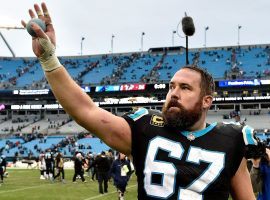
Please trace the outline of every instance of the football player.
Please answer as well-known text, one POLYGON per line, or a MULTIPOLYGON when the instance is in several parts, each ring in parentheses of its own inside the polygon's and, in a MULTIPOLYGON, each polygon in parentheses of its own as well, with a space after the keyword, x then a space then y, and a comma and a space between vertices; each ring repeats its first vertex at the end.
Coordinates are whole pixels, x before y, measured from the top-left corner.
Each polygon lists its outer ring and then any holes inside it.
POLYGON ((8 172, 7 174, 6 169, 7 164, 6 157, 5 155, 1 155, 0 160, 0 185, 4 182, 4 180, 3 182, 4 177, 8 176, 8 172))
MULTIPOLYGON (((127 155, 132 155, 138 180, 138 199, 142 200, 151 199, 212 200, 224 200, 229 198, 230 192, 234 199, 247 200, 254 200, 255 197, 252 190, 251 183, 244 156, 245 144, 256 144, 253 135, 253 129, 247 126, 243 127, 235 125, 218 123, 206 124, 206 118, 207 112, 213 102, 214 83, 212 77, 204 71, 194 66, 186 66, 177 71, 172 78, 162 113, 152 111, 142 108, 123 117, 119 117, 97 106, 88 95, 84 93, 81 89, 69 75, 66 70, 56 57, 55 52, 56 41, 54 29, 51 18, 45 3, 41 3, 41 8, 36 3, 34 7, 35 11, 29 9, 30 18, 37 17, 45 22, 46 26, 45 33, 36 23, 31 25, 37 36, 32 38, 33 51, 39 60, 54 94, 67 113, 71 115, 76 122, 97 136, 114 149, 127 155)), ((27 24, 22 21, 23 27, 27 24)))

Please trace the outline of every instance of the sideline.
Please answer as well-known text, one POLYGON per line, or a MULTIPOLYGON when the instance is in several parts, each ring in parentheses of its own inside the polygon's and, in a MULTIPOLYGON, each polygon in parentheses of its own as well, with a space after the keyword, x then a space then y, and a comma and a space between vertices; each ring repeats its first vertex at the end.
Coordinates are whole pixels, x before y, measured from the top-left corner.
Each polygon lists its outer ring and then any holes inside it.
MULTIPOLYGON (((104 194, 100 194, 96 196, 95 196, 85 199, 82 200, 91 200, 101 198, 105 196, 107 196, 111 194, 117 193, 117 191, 113 191, 115 192, 111 192, 104 194)), ((138 186, 136 185, 138 184, 127 187, 127 189, 129 189, 138 186)))

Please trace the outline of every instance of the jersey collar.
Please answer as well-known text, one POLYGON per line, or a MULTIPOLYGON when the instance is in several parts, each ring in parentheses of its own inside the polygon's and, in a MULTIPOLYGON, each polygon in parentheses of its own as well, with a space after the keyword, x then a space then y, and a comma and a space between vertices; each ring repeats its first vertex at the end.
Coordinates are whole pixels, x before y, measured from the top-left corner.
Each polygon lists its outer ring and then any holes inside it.
POLYGON ((184 131, 180 133, 186 137, 186 138, 190 140, 190 141, 195 139, 204 135, 213 129, 217 124, 217 122, 215 122, 211 124, 204 129, 193 132, 185 131, 184 131))

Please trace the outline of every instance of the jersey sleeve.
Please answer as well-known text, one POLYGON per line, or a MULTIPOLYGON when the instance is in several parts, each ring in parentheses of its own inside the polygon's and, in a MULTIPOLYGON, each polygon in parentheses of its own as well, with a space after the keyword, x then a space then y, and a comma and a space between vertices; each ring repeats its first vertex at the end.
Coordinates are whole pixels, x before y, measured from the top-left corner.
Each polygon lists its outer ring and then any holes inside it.
POLYGON ((248 145, 249 147, 249 144, 256 144, 256 140, 254 137, 254 129, 248 126, 243 126, 230 123, 223 123, 224 126, 221 126, 220 132, 228 137, 228 141, 226 143, 226 139, 223 144, 224 145, 229 145, 230 151, 228 151, 227 158, 227 162, 230 167, 228 168, 231 176, 234 176, 238 169, 240 165, 242 160, 246 157, 246 150, 248 145))
POLYGON ((149 114, 149 111, 148 110, 144 108, 142 108, 138 109, 138 110, 127 113, 126 114, 122 116, 128 123, 131 128, 132 132, 135 131, 134 128, 139 121, 142 117, 149 114))
POLYGON ((245 145, 258 145, 258 144, 257 140, 255 136, 255 132, 253 128, 247 125, 245 125, 242 130, 244 142, 245 142, 245 145))
POLYGON ((132 111, 123 115, 123 119, 124 117, 129 123, 130 121, 130 120, 134 122, 135 122, 144 116, 150 113, 149 112, 146 108, 140 108, 135 111, 132 111))
POLYGON ((132 151, 131 153, 133 157, 137 157, 136 153, 139 152, 135 149, 140 147, 140 142, 141 138, 140 134, 145 125, 145 115, 146 117, 149 113, 149 110, 145 108, 139 108, 138 110, 128 113, 122 116, 128 123, 131 129, 132 139, 132 151))
POLYGON ((232 125, 237 128, 236 129, 238 133, 238 137, 234 138, 237 140, 237 144, 235 153, 235 157, 239 157, 235 160, 237 160, 237 162, 235 162, 232 169, 233 169, 233 174, 235 174, 243 158, 247 158, 247 150, 249 146, 253 146, 258 145, 258 144, 257 140, 255 136, 255 132, 253 128, 247 125, 243 126, 236 125, 232 125))

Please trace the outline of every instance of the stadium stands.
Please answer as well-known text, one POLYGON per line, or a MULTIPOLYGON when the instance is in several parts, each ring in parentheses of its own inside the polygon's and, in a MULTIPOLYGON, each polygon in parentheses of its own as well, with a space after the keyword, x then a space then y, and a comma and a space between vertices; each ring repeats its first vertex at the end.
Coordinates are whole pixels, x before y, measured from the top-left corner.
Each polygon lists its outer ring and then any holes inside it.
POLYGON ((166 55, 160 68, 157 70, 159 74, 159 79, 163 81, 163 82, 167 82, 171 79, 173 74, 178 70, 179 70, 180 66, 184 66, 185 64, 185 54, 182 54, 178 53, 176 54, 168 54, 166 55))
POLYGON ((0 124, 1 126, 0 130, 0 134, 16 133, 22 129, 24 127, 26 127, 32 123, 28 120, 19 120, 19 117, 18 120, 14 119, 12 119, 5 121, 0 124))
POLYGON ((97 138, 85 138, 79 139, 75 137, 56 135, 54 136, 47 136, 39 138, 36 138, 28 142, 20 138, 0 139, 0 147, 3 147, 2 153, 8 157, 12 157, 16 154, 21 158, 27 158, 30 156, 33 158, 37 158, 41 152, 45 152, 48 148, 54 151, 58 151, 62 152, 65 157, 73 157, 75 151, 80 151, 86 154, 89 152, 96 154, 100 153, 102 151, 108 151, 110 148, 99 139, 97 138), (72 137, 72 140, 68 139, 72 137))
MULTIPOLYGON (((244 120, 246 119, 245 123, 254 128, 255 129, 266 129, 270 128, 270 115, 266 114, 261 114, 263 115, 241 115, 241 119, 244 120)), ((217 122, 232 122, 236 121, 232 118, 230 119, 224 119, 222 114, 216 114, 214 115, 208 115, 207 120, 208 123, 217 122)))
POLYGON ((82 127, 79 125, 74 121, 71 121, 67 123, 60 127, 59 128, 57 131, 57 133, 61 134, 65 134, 80 133, 85 133, 89 132, 87 131, 82 127))
POLYGON ((134 62, 130 64, 130 65, 124 72, 119 81, 119 83, 136 83, 141 82, 141 77, 145 74, 149 73, 149 71, 151 71, 153 67, 155 67, 158 62, 159 62, 162 56, 157 54, 153 55, 151 54, 141 54, 134 62))
MULTIPOLYGON (((154 53, 150 52, 143 52, 142 54, 138 53, 113 54, 77 57, 61 57, 60 59, 73 78, 82 84, 99 85, 105 83, 129 83, 147 81, 147 79, 142 79, 143 75, 148 74, 152 71, 157 71, 157 82, 167 82, 175 71, 185 64, 185 53, 167 52, 154 53)), ((205 68, 213 75, 215 79, 227 79, 226 75, 232 71, 237 70, 240 78, 255 78, 269 76, 270 70, 269 49, 266 44, 261 46, 244 46, 240 48, 236 47, 227 47, 207 49, 190 49, 189 57, 193 64, 197 64, 205 68)), ((2 58, 0 61, 0 79, 2 86, 4 83, 7 87, 24 88, 33 86, 33 83, 44 81, 43 73, 36 59, 32 58, 2 58)))

